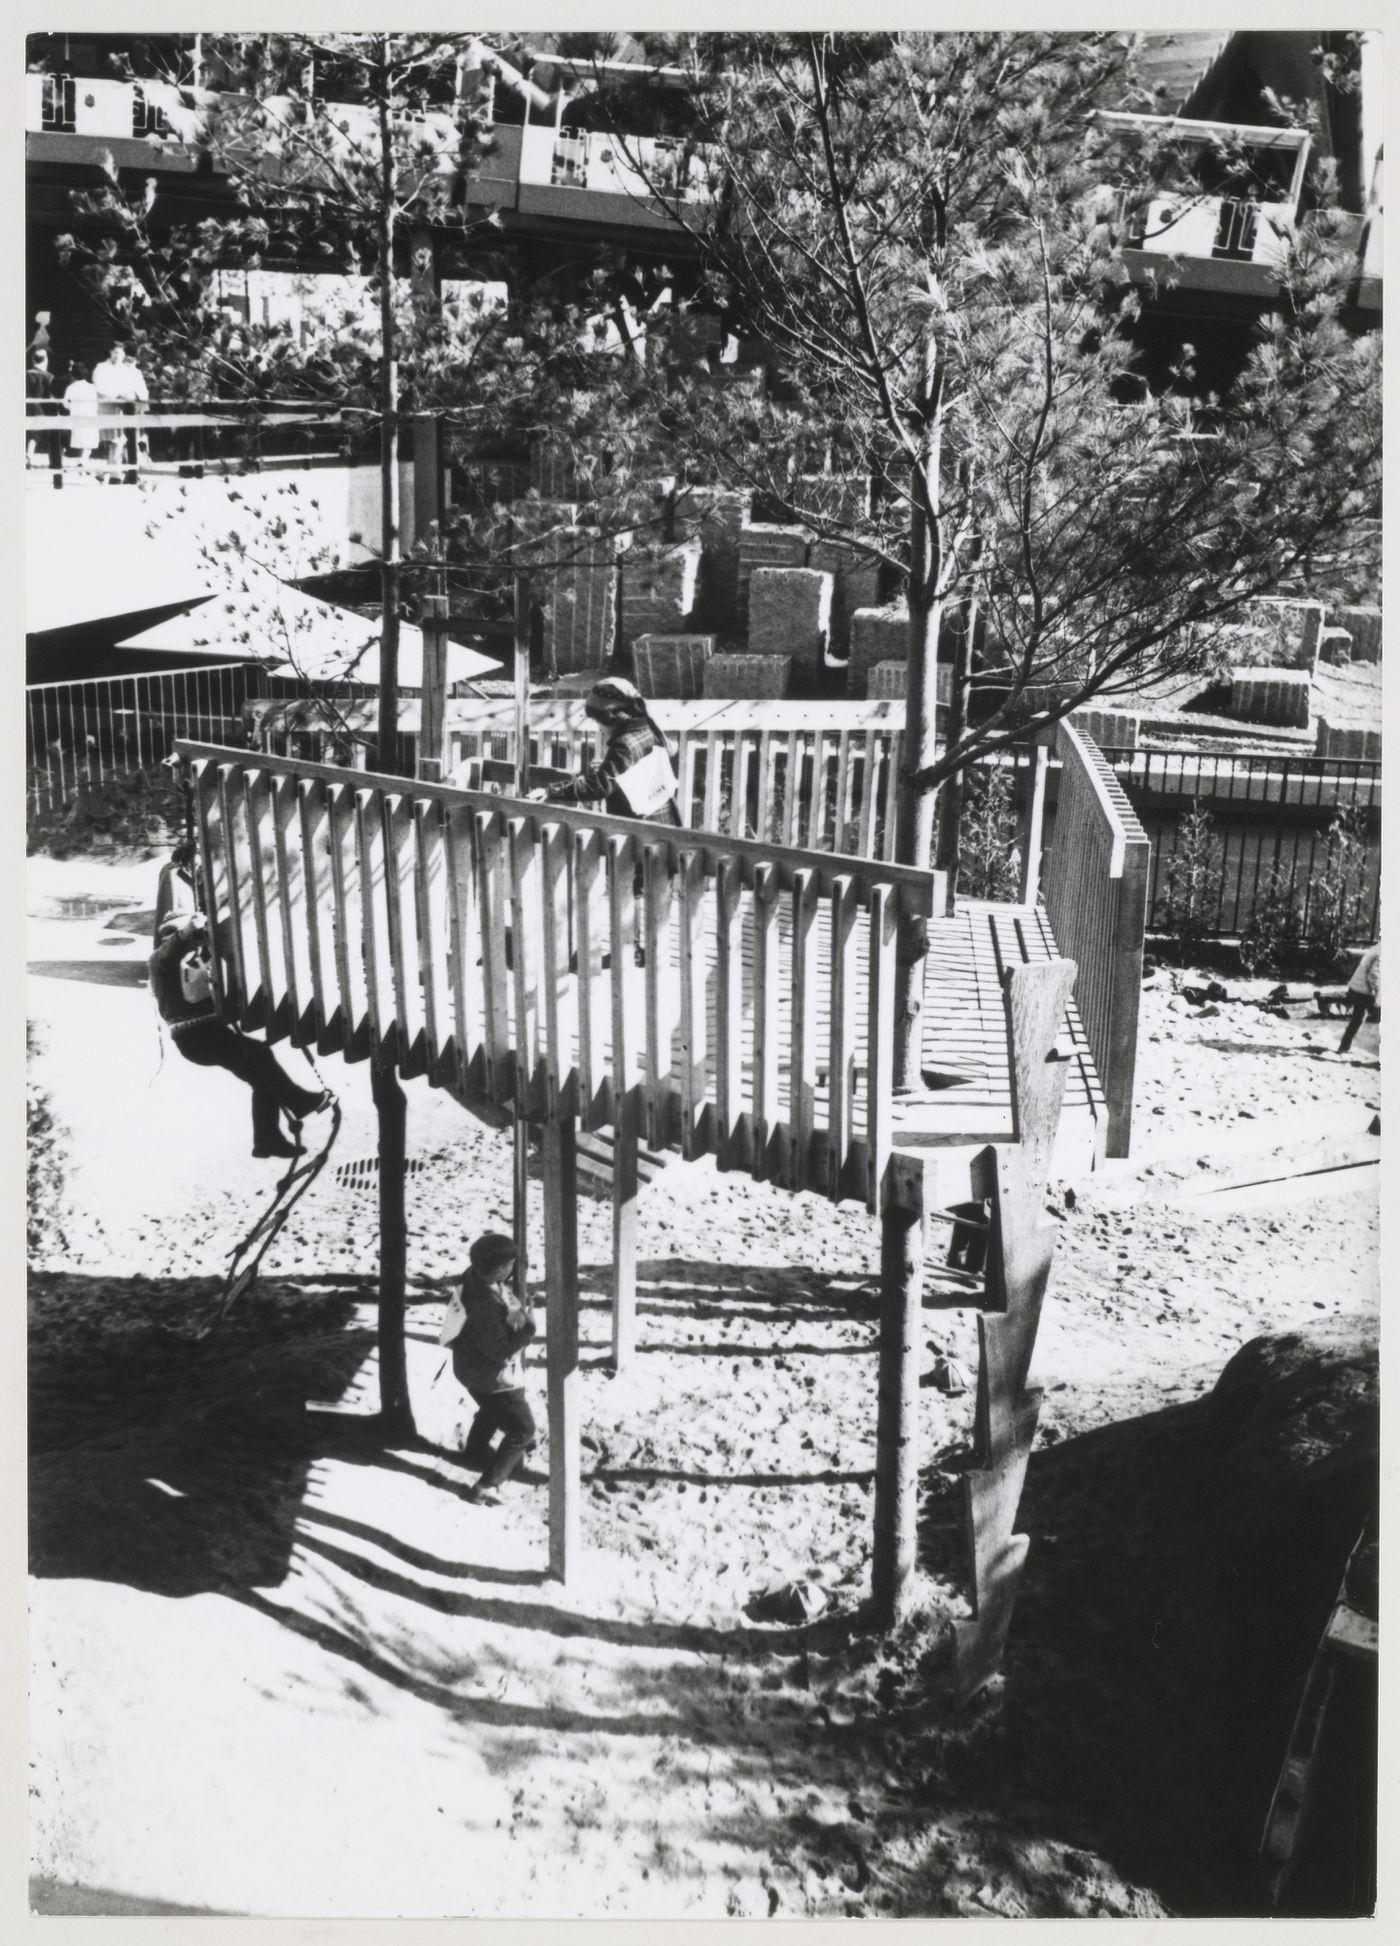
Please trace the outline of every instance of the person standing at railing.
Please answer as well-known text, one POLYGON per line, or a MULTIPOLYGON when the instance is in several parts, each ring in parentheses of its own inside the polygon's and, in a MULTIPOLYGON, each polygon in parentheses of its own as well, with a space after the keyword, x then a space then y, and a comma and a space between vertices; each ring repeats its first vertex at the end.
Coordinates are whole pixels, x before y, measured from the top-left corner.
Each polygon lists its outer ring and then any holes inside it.
POLYGON ((625 678, 604 678, 590 690, 585 700, 585 715, 605 732, 606 746, 601 758, 567 781, 530 794, 536 800, 598 805, 612 815, 650 819, 679 826, 681 821, 676 801, 678 784, 666 738, 650 716, 640 692, 625 678))
MULTIPOLYGON (((107 357, 94 368, 92 376, 101 415, 131 414, 138 404, 148 401, 146 381, 139 368, 128 359, 125 345, 118 341, 112 345, 107 357)), ((145 447, 144 433, 133 435, 112 429, 103 436, 104 458, 109 466, 118 469, 137 465, 145 447)))
POLYGON ((63 397, 63 403, 72 421, 68 433, 68 450, 76 456, 83 472, 90 471, 100 437, 98 394, 87 366, 78 360, 69 365, 68 382, 63 397))
MULTIPOLYGON (((26 417, 32 427, 35 416, 51 415, 54 411, 52 374, 49 369, 49 353, 46 347, 37 347, 30 352, 26 376, 26 417)), ((61 464, 59 435, 30 430, 26 442, 26 458, 28 466, 35 467, 47 464, 54 468, 61 464)))

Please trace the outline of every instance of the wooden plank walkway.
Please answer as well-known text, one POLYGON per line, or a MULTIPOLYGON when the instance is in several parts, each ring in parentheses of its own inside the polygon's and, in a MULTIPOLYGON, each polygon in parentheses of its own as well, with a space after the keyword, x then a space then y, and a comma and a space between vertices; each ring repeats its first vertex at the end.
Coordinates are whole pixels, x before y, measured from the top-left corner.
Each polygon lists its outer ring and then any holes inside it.
MULTIPOLYGON (((1046 963, 1060 957, 1043 908, 968 901, 953 918, 932 921, 925 972, 922 1047, 923 1091, 894 1101, 894 1146, 916 1148, 1011 1142, 1015 1136, 1014 1094, 1003 976, 1013 965, 1046 963)), ((680 926, 673 921, 651 930, 663 970, 648 1000, 645 967, 634 969, 638 1015, 654 1006, 658 1017, 656 1085, 679 1087, 685 1058, 680 926)), ((1062 1050, 1070 1056, 1061 1135, 1068 1153, 1100 1154, 1107 1109, 1083 1027, 1072 999, 1063 1025, 1062 1050)), ((831 902, 820 900, 812 927, 809 1030, 814 1044, 812 1112, 817 1128, 829 1126, 831 1018, 831 902)), ((793 927, 791 900, 776 903, 776 933, 762 977, 769 1040, 782 1048, 792 1047, 793 927)), ((753 894, 745 889, 736 901, 742 947, 739 1091, 746 1108, 755 1108, 755 995, 760 989, 754 951, 753 894)), ((703 967, 706 1095, 713 1100, 717 1078, 717 950, 712 899, 706 899, 691 936, 703 967)), ((867 1062, 868 931, 863 923, 854 929, 854 969, 847 1040, 856 1075, 863 1078, 867 1062)), ((792 1119, 792 1066, 784 1059, 766 1082, 769 1120, 792 1119)), ((604 1007, 595 1026, 594 1064, 611 1069, 611 1009, 604 1007)), ((866 1139, 865 1090, 854 1090, 850 1108, 852 1135, 866 1139)), ((672 1131, 654 1127, 653 1142, 676 1144, 672 1131)), ((577 990, 576 974, 560 985, 577 990)), ((577 1030, 569 1038, 577 1059, 577 1030)))

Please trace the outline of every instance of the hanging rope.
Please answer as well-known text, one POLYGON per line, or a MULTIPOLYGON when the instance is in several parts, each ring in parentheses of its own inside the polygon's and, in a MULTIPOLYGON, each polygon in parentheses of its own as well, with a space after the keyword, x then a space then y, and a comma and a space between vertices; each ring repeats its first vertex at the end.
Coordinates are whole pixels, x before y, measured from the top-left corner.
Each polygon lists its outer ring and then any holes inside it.
POLYGON ((235 1303, 251 1288, 264 1256, 285 1225, 293 1209, 324 1168, 338 1136, 342 1120, 341 1104, 333 1099, 329 1131, 320 1150, 305 1162, 301 1122, 292 1122, 295 1152, 286 1173, 278 1182, 271 1205, 231 1252, 221 1291, 204 1320, 192 1329, 168 1328, 188 1342, 199 1342, 211 1334, 223 1321, 235 1303))

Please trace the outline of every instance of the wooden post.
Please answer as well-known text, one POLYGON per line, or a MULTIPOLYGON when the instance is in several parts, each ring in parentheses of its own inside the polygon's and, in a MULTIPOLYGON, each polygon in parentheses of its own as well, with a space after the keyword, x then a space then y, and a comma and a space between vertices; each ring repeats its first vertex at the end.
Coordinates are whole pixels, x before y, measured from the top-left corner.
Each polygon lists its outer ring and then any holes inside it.
MULTIPOLYGON (((516 575, 514 591, 515 651, 514 665, 515 685, 515 795, 522 799, 526 793, 529 763, 528 752, 528 587, 524 576, 516 575)), ((516 1246, 516 1293, 518 1302, 525 1303, 528 1285, 527 1244, 528 1151, 528 1121, 518 1112, 512 1120, 513 1154, 513 1233, 516 1246)), ((522 951, 523 941, 515 949, 522 951)))
POLYGON ((1067 1064, 1055 1047, 1077 970, 1072 960, 1014 967, 1007 975, 1006 999, 1015 1108, 1016 1141, 994 1155, 993 1209, 987 1272, 987 1296, 998 1295, 1004 1311, 978 1317, 980 1358, 973 1442, 974 1468, 962 1476, 963 1508, 974 1617, 954 1624, 955 1684, 960 1700, 969 1699, 998 1671, 1030 1541, 1014 1527, 1042 1398, 1028 1378, 1056 1241, 1055 1225, 1044 1221, 1044 1196, 1062 1104, 1067 1064))
POLYGON ((617 1372, 628 1362, 635 1347, 635 1332, 638 1174, 637 1155, 642 1111, 638 1044, 645 1029, 636 1004, 638 983, 634 961, 635 907, 633 848, 630 840, 616 834, 609 839, 609 949, 611 958, 614 1161, 613 1166, 613 1287, 612 1364, 617 1372))
POLYGON ((1031 747, 1032 763, 1028 802, 1021 818, 1018 839, 1021 854, 1020 903, 1024 905, 1034 904, 1038 894, 1044 821, 1046 782, 1050 752, 1046 744, 1038 742, 1031 747))
POLYGON ((923 1204, 921 1164, 896 1155, 889 1165, 886 1202, 881 1216, 881 1295, 872 1585, 875 1625, 889 1629, 903 1617, 912 1594, 917 1538, 919 1441, 919 1369, 922 1341, 923 1204))
POLYGON ((1107 1053, 1101 1076, 1107 1100, 1108 1117, 1105 1153, 1111 1159, 1129 1155, 1144 944, 1151 856, 1150 843, 1144 838, 1130 839, 1125 846, 1123 870, 1117 888, 1113 957, 1111 1014, 1107 1053))
POLYGON ((423 640, 422 697, 418 751, 418 777, 424 781, 442 782, 447 774, 446 731, 449 639, 448 628, 448 599, 442 587, 442 570, 438 568, 433 578, 439 585, 422 599, 421 629, 423 640))
POLYGON ((514 681, 515 787, 517 796, 524 796, 528 787, 529 758, 529 668, 530 646, 530 598, 528 577, 517 573, 514 579, 513 613, 514 635, 513 677, 514 681))
POLYGON ((544 1125, 544 1175, 549 1461, 550 1574, 565 1583, 577 1565, 580 1546, 580 1404, 578 1354, 578 1279, 576 1134, 571 1089, 544 1125))

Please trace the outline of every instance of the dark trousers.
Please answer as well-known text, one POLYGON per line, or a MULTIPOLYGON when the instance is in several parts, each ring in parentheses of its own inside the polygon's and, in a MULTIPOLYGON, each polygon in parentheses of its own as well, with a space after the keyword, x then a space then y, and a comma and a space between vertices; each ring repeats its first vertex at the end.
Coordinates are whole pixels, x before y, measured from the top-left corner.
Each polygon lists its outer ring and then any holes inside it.
POLYGON ((301 1088, 284 1072, 269 1045, 214 1020, 198 1022, 171 1037, 184 1057, 197 1065, 222 1067, 242 1080, 251 1090, 254 1146, 273 1144, 279 1137, 279 1109, 296 1119, 304 1117, 321 1098, 319 1091, 301 1088))
POLYGON ((478 1407, 463 1449, 463 1459, 469 1467, 482 1471, 481 1488, 496 1488, 511 1477, 536 1441, 536 1424, 523 1387, 488 1394, 470 1393, 478 1407), (499 1447, 492 1449, 492 1441, 499 1430, 504 1436, 499 1447))
POLYGON ((1338 1048, 1339 1053, 1348 1051, 1360 1026, 1368 1017, 1379 1019, 1379 1010, 1366 994, 1353 993, 1349 990, 1346 996, 1349 1007, 1349 1020, 1338 1048))

